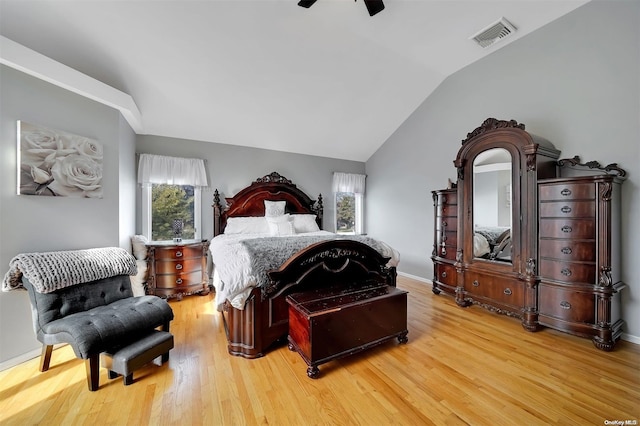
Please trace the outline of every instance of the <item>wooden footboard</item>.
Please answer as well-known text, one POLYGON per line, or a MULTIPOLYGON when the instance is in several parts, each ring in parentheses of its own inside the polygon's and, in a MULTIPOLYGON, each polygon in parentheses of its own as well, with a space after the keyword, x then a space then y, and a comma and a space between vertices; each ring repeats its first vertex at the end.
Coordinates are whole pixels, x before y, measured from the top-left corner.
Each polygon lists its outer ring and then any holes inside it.
POLYGON ((242 310, 234 308, 227 301, 223 314, 228 342, 229 354, 251 358, 263 356, 268 349, 280 341, 285 343, 288 332, 288 306, 285 299, 286 295, 325 287, 354 286, 375 281, 396 287, 396 267, 386 267, 388 260, 368 245, 353 240, 331 240, 317 243, 310 246, 294 255, 278 269, 269 272, 269 285, 263 288, 254 289, 242 310))

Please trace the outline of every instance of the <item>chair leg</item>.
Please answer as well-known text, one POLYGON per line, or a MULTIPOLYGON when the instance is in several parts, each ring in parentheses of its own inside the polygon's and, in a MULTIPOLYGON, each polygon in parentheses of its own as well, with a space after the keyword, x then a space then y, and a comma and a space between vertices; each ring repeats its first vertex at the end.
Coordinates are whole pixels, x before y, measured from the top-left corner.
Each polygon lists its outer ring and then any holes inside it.
POLYGON ((100 354, 96 354, 90 356, 85 362, 87 378, 88 386, 90 391, 94 391, 98 390, 99 386, 99 378, 100 354))
POLYGON ((41 354, 40 364, 39 368, 41 372, 47 371, 49 368, 51 356, 53 348, 53 345, 43 345, 42 351, 41 354))

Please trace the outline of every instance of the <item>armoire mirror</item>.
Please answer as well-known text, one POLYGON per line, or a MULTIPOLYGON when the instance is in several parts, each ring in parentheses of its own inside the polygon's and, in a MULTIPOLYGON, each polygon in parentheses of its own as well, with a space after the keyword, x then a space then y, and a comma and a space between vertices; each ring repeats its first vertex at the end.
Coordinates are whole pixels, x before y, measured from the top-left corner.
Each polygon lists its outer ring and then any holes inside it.
POLYGON ((473 212, 474 246, 474 257, 492 261, 511 263, 512 206, 512 156, 505 148, 492 148, 479 153, 473 161, 473 212))

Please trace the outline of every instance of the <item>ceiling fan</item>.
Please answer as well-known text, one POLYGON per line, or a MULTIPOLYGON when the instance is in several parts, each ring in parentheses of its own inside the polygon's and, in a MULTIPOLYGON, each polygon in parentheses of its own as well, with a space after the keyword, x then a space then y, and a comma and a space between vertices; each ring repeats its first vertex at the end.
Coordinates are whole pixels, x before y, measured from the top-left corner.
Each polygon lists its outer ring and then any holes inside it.
MULTIPOLYGON (((384 9, 385 7, 382 0, 364 0, 364 2, 370 15, 373 16, 384 9)), ((308 8, 314 4, 318 0, 300 0, 297 4, 302 7, 308 8)), ((356 1, 358 0, 353 0, 356 1)))

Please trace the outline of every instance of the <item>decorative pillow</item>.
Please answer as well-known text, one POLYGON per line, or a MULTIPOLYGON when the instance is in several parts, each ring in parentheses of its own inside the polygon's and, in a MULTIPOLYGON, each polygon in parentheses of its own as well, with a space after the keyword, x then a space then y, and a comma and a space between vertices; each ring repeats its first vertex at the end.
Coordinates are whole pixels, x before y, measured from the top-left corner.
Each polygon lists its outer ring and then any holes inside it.
POLYGON ((284 215, 286 206, 286 201, 274 201, 264 200, 265 210, 265 217, 278 217, 284 215))
POLYGON ((290 216, 293 218, 293 223, 294 229, 296 233, 303 233, 320 231, 319 227, 316 221, 316 215, 310 214, 294 214, 290 216))
POLYGON ((264 217, 232 217, 227 219, 227 223, 224 232, 226 234, 266 234, 270 232, 269 227, 264 217))
POLYGON ((474 236, 474 257, 481 257, 491 252, 490 246, 486 238, 481 235, 476 233, 474 236))
POLYGON ((133 253, 134 257, 138 260, 145 260, 147 257, 147 250, 146 243, 148 243, 147 238, 143 235, 135 235, 131 237, 133 253))
POLYGON ((275 236, 282 236, 291 235, 295 234, 295 231, 292 217, 288 214, 284 214, 276 217, 267 217, 266 220, 269 227, 269 231, 270 235, 275 236))
POLYGON ((281 236, 294 235, 295 233, 294 227, 292 222, 286 221, 288 222, 269 222, 270 234, 272 236, 281 236))

